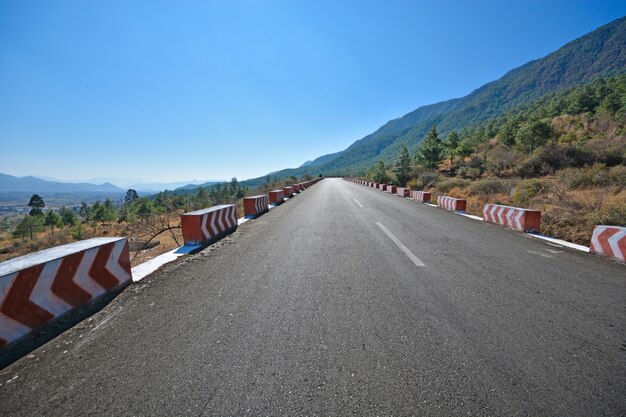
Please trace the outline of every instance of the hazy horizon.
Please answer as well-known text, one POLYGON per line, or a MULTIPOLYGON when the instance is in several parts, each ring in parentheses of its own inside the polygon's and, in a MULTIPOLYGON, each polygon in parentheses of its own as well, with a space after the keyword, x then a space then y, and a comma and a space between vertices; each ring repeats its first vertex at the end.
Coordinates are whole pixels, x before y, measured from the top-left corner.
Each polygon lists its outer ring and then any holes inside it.
POLYGON ((0 103, 0 172, 15 176, 40 175, 66 181, 83 181, 99 177, 126 179, 136 178, 145 183, 167 183, 214 178, 246 180, 285 168, 293 168, 323 155, 340 151, 388 122, 424 105, 463 96, 529 61, 543 57, 566 43, 624 15, 626 6, 623 2, 556 1, 501 5, 497 0, 470 4, 462 1, 418 4, 409 1, 294 4, 277 1, 257 2, 190 2, 179 8, 167 2, 132 2, 81 3, 63 2, 3 2, 0 6, 0 87, 3 93, 0 103))

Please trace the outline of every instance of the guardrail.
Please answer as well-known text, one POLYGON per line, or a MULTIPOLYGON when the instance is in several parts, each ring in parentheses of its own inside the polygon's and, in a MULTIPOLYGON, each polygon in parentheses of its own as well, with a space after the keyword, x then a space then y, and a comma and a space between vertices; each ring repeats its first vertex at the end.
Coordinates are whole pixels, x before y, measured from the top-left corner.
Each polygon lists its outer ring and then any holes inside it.
POLYGON ((269 202, 273 204, 278 205, 282 204, 284 201, 284 195, 283 190, 271 190, 273 191, 269 191, 268 195, 269 199, 269 202))
POLYGON ((446 210, 451 211, 466 211, 466 200, 464 199, 455 198, 447 196, 438 196, 437 201, 437 206, 446 210))
POLYGON ((596 225, 593 232, 589 252, 613 258, 623 263, 626 262, 626 227, 600 225, 596 225))
POLYGON ((127 239, 120 237, 95 238, 59 246, 9 260, 0 264, 0 348, 4 348, 26 336, 70 314, 95 302, 105 295, 118 292, 131 282, 129 247, 127 239))
POLYGON ((431 192, 421 191, 412 191, 412 200, 423 203, 430 203, 431 201, 431 196, 432 198, 431 192))
POLYGON ((269 200, 267 195, 260 195, 256 196, 252 196, 243 198, 244 206, 244 212, 245 216, 257 217, 269 211, 269 200))
POLYGON ((483 221, 503 226, 517 231, 526 232, 537 232, 540 230, 541 218, 541 211, 519 208, 508 206, 492 204, 485 204, 483 211, 483 221))

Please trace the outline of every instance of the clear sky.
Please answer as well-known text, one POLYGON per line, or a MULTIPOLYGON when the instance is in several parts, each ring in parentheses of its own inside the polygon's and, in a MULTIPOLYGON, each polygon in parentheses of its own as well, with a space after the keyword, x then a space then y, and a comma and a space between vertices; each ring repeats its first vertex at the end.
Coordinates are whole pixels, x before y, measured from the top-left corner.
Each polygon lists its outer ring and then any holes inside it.
POLYGON ((236 1, 160 1, 150 0, 62 1, 0 0, 0 172, 21 176, 31 174, 67 179, 86 179, 94 177, 122 177, 156 181, 251 178, 284 168, 294 167, 324 154, 340 151, 388 121, 423 105, 464 95, 521 64, 545 55, 571 40, 626 14, 626 1, 505 1, 369 1, 365 0, 343 1, 236 1))

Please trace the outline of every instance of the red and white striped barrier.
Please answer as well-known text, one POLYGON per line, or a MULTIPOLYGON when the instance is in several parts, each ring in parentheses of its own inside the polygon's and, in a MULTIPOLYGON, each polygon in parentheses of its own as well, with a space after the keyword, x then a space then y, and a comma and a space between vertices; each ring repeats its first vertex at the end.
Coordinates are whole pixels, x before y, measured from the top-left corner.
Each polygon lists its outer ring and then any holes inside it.
POLYGON ((291 198, 293 195, 293 187, 289 186, 283 188, 283 193, 286 198, 291 198))
POLYGON ((430 203, 431 201, 431 192, 421 191, 412 191, 412 199, 415 201, 423 203, 430 203))
POLYGON ((451 211, 466 211, 466 199, 461 199, 445 196, 438 196, 437 203, 438 207, 451 211))
POLYGON ((381 184, 381 190, 386 192, 387 190, 388 185, 384 184, 381 184))
POLYGON ((214 242, 224 236, 237 230, 237 218, 236 207, 233 205, 221 205, 186 213, 181 216, 181 222, 183 238, 185 245, 207 245, 214 242))
POLYGON ((260 195, 256 196, 246 197, 243 199, 244 205, 244 212, 245 216, 252 216, 256 217, 263 214, 269 210, 269 201, 267 195, 260 195))
POLYGON ((410 190, 407 188, 401 187, 397 187, 397 189, 396 194, 401 197, 409 197, 410 193, 410 190))
POLYGON ((396 194, 397 190, 397 186, 391 185, 387 185, 387 187, 386 191, 392 194, 396 194))
POLYGON ((540 230, 541 216, 541 211, 513 207, 493 204, 485 204, 483 211, 483 221, 496 224, 522 232, 537 232, 540 230))
POLYGON ((591 241, 590 252, 617 259, 621 262, 626 262, 626 227, 600 225, 596 225, 594 229, 591 241))
POLYGON ((270 203, 278 205, 282 204, 284 201, 284 197, 283 190, 271 190, 273 191, 269 191, 268 195, 270 203))
POLYGON ((122 289, 132 281, 131 273, 128 242, 126 238, 95 238, 64 245, 9 260, 0 264, 0 349, 71 311, 85 306, 102 296, 122 289))

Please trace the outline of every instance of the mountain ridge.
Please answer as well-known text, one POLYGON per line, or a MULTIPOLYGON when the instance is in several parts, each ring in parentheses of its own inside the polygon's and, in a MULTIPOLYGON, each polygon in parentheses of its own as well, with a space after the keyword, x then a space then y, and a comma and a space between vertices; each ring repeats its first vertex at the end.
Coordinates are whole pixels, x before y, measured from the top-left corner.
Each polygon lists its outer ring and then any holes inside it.
MULTIPOLYGON (((379 159, 389 163, 395 158, 404 142, 414 150, 431 126, 436 125, 440 134, 444 135, 453 130, 459 130, 495 117, 514 107, 546 94, 572 87, 600 77, 606 77, 626 72, 626 17, 621 17, 565 44, 555 51, 510 70, 498 79, 480 86, 467 95, 420 107, 400 117, 390 120, 372 133, 354 142, 343 151, 320 156, 311 163, 297 168, 284 169, 271 174, 279 178, 309 175, 356 175, 362 173, 379 159)), ((249 187, 261 183, 265 176, 244 181, 249 187)))
POLYGON ((104 192, 117 193, 124 192, 125 190, 107 182, 101 184, 79 183, 67 183, 44 180, 33 176, 17 177, 6 174, 0 173, 0 192, 31 192, 35 193, 66 192, 104 192))

